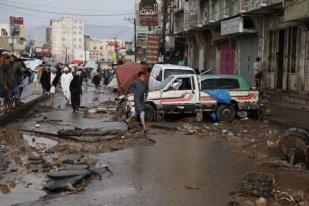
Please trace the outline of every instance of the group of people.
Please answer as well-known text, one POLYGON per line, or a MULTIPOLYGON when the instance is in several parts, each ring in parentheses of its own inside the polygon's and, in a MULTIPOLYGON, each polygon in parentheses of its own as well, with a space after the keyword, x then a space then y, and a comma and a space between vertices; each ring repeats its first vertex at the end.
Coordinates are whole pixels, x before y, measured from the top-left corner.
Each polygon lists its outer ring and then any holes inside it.
POLYGON ((3 99, 3 106, 1 110, 6 111, 12 108, 21 103, 20 101, 24 86, 28 83, 31 75, 31 72, 26 68, 21 59, 17 58, 16 56, 12 55, 8 52, 2 52, 0 55, 0 98, 3 99))
POLYGON ((112 79, 114 74, 113 75, 113 70, 109 69, 106 69, 102 70, 101 68, 97 68, 96 72, 93 76, 92 78, 92 82, 95 86, 97 92, 98 90, 99 92, 101 83, 103 80, 103 85, 106 86, 109 84, 112 79))
POLYGON ((79 110, 82 92, 82 89, 83 73, 81 69, 78 69, 74 71, 68 67, 63 65, 59 65, 47 64, 44 62, 35 69, 33 75, 33 92, 39 92, 39 84, 41 84, 42 90, 44 94, 48 94, 50 97, 50 103, 52 106, 54 99, 55 91, 60 82, 61 87, 66 100, 68 104, 71 104, 74 112, 79 110))

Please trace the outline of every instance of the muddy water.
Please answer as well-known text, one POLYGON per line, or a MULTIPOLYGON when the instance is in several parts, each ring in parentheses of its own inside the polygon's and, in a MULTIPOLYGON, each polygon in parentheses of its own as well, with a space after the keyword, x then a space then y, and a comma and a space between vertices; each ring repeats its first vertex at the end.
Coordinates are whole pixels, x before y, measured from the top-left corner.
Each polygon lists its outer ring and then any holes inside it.
POLYGON ((3 206, 8 206, 20 203, 36 200, 46 195, 46 194, 42 189, 42 185, 43 185, 45 181, 43 177, 39 177, 36 175, 26 174, 21 177, 17 177, 22 179, 22 181, 17 181, 15 184, 17 185, 13 188, 10 188, 10 193, 6 194, 1 194, 0 192, 0 205, 3 206))
POLYGON ((33 148, 43 148, 50 149, 57 145, 58 143, 57 141, 47 138, 42 137, 38 137, 26 134, 23 134, 23 137, 26 141, 29 146, 33 148))
POLYGON ((151 135, 151 137, 158 142, 152 146, 142 147, 140 146, 130 149, 112 153, 100 154, 91 157, 97 160, 98 166, 107 164, 114 173, 112 177, 101 180, 93 180, 83 193, 67 196, 62 196, 46 201, 38 201, 23 205, 39 206, 44 205, 56 206, 61 205, 91 206, 102 205, 125 206, 137 206, 147 205, 151 206, 164 205, 178 206, 185 205, 195 206, 206 205, 226 205, 230 198, 229 193, 239 186, 240 180, 248 170, 255 169, 250 160, 244 157, 234 150, 224 142, 213 140, 207 140, 193 136, 180 135, 171 133, 163 135, 151 135))

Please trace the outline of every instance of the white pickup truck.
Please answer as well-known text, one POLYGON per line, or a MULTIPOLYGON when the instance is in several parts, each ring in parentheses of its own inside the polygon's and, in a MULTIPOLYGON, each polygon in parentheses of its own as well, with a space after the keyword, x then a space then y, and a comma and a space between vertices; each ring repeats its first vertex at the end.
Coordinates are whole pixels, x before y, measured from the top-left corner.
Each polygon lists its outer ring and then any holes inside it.
MULTIPOLYGON (((193 74, 186 74, 184 75, 178 75, 170 76, 153 90, 149 92, 145 105, 145 113, 147 121, 156 121, 159 113, 169 114, 178 113, 196 113, 215 112, 216 116, 219 121, 231 121, 236 118, 238 112, 255 112, 259 110, 259 106, 258 102, 259 98, 259 94, 257 90, 252 90, 247 80, 240 76, 232 75, 204 75, 200 76, 193 74), (215 89, 224 90, 229 93, 230 98, 230 102, 229 104, 222 102, 209 94, 206 90, 213 90, 215 89)), ((128 99, 132 108, 134 106, 133 96, 129 96, 128 99)))

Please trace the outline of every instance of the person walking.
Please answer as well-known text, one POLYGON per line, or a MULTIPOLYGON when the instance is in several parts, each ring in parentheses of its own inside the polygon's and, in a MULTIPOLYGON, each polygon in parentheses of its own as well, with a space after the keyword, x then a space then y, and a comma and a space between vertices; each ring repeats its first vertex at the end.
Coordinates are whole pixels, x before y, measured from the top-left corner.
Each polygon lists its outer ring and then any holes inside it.
POLYGON ((262 70, 262 63, 260 58, 258 57, 257 56, 256 61, 254 64, 254 71, 256 86, 257 89, 260 89, 261 85, 262 77, 263 76, 262 73, 263 75, 262 70))
POLYGON ((81 101, 82 89, 81 82, 82 80, 81 73, 77 73, 79 74, 74 75, 73 79, 70 84, 71 99, 72 107, 74 112, 79 111, 79 109, 81 101))
POLYGON ((72 103, 71 102, 71 101, 70 84, 73 79, 73 77, 72 73, 69 72, 69 68, 67 67, 66 66, 63 70, 64 72, 61 76, 61 85, 63 92, 64 95, 66 99, 68 104, 72 103))
POLYGON ((43 94, 47 93, 48 94, 51 88, 50 79, 50 71, 48 67, 46 66, 44 67, 43 67, 40 80, 43 92, 43 94))
POLYGON ((33 93, 37 94, 40 93, 39 86, 39 85, 41 78, 42 71, 45 65, 44 61, 43 63, 35 68, 33 75, 33 93))
POLYGON ((49 94, 50 96, 50 105, 52 105, 54 100, 54 96, 56 92, 56 87, 59 82, 60 76, 58 72, 56 67, 55 66, 51 66, 50 79, 50 84, 51 86, 49 94))
POLYGON ((139 72, 137 76, 138 76, 138 79, 130 84, 127 88, 126 92, 126 96, 131 89, 133 89, 134 95, 135 111, 129 118, 125 120, 125 123, 128 124, 132 121, 133 117, 140 117, 140 119, 142 123, 144 131, 146 130, 145 118, 145 114, 144 110, 145 106, 145 99, 147 99, 148 93, 148 84, 146 81, 146 76, 144 72, 139 72))
POLYGON ((92 82, 95 86, 95 90, 97 93, 100 89, 100 83, 102 78, 101 69, 99 68, 98 67, 97 72, 93 77, 92 82))
POLYGON ((3 70, 3 77, 5 81, 4 83, 5 87, 4 98, 4 103, 5 109, 8 109, 12 107, 13 105, 13 91, 15 87, 14 69, 10 61, 10 57, 9 55, 5 55, 4 57, 3 70))

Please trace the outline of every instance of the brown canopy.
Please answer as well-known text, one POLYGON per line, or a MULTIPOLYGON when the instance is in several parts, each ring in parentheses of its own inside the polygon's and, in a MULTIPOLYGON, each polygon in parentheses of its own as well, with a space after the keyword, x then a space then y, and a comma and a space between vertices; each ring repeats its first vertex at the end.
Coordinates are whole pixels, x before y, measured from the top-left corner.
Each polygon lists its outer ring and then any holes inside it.
POLYGON ((115 70, 116 76, 121 94, 125 94, 126 89, 129 84, 133 81, 137 79, 137 76, 138 72, 142 71, 146 73, 147 80, 149 76, 145 65, 140 64, 135 62, 128 62, 124 64, 116 67, 115 70))

